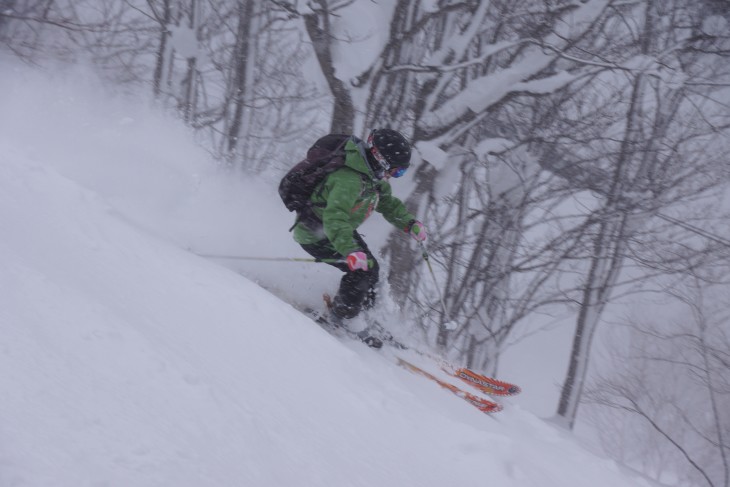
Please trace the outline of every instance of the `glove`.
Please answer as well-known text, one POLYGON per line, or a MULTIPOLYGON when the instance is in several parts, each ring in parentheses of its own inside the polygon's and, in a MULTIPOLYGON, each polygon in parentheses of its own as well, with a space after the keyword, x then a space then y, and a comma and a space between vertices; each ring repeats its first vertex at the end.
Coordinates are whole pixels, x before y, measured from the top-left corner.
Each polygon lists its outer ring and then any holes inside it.
POLYGON ((409 233, 414 240, 421 242, 425 242, 427 239, 427 231, 425 227, 421 222, 416 220, 412 222, 409 228, 409 233))
POLYGON ((351 253, 347 256, 346 261, 350 271, 360 270, 367 271, 368 269, 368 260, 367 256, 364 252, 360 251, 356 251, 351 253))

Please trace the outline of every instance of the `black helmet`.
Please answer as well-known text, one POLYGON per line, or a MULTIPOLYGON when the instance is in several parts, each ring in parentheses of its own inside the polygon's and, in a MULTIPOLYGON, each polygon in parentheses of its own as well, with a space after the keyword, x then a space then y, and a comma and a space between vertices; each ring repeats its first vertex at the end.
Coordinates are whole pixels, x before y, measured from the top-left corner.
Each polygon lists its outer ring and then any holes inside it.
POLYGON ((411 149, 410 145, 404 136, 399 132, 395 130, 385 128, 372 130, 368 138, 368 146, 376 160, 379 162, 383 170, 387 170, 393 168, 408 168, 410 164, 411 153, 411 149))

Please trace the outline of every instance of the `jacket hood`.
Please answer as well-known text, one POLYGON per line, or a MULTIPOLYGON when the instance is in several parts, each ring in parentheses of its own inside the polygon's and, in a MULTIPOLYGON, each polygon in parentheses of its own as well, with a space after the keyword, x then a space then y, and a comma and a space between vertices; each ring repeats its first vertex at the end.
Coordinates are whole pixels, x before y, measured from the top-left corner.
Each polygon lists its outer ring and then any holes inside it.
POLYGON ((365 143, 361 140, 353 136, 345 143, 345 166, 368 176, 372 179, 377 179, 375 174, 368 163, 366 153, 365 143))

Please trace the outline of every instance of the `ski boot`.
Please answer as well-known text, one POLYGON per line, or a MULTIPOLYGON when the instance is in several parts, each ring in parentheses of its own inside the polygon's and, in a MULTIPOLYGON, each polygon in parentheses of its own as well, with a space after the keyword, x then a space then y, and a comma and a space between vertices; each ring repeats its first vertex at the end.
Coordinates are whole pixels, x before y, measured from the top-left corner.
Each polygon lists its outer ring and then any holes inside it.
POLYGON ((337 312, 336 298, 331 298, 327 293, 323 296, 328 312, 327 319, 330 325, 334 329, 339 329, 363 342, 368 346, 375 349, 380 349, 383 345, 383 341, 373 333, 370 326, 368 326, 360 332, 354 332, 349 329, 346 323, 347 318, 340 316, 337 312))
POLYGON ((383 345, 383 341, 375 335, 371 334, 369 329, 367 328, 357 333, 356 334, 357 338, 370 347, 376 349, 380 349, 383 345))

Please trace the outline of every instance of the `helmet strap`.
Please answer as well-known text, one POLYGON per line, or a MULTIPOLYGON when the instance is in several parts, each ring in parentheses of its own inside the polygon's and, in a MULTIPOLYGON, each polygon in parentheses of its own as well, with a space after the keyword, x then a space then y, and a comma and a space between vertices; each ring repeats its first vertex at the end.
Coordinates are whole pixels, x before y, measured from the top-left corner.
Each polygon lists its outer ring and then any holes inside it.
POLYGON ((383 174, 390 169, 390 165, 380 153, 378 149, 374 144, 374 135, 376 131, 375 129, 370 132, 367 141, 367 149, 368 157, 372 162, 373 168, 378 167, 381 169, 377 171, 383 174), (376 153, 378 154, 376 157, 376 153))
POLYGON ((377 179, 381 179, 385 176, 385 171, 370 151, 371 150, 366 150, 365 154, 366 156, 366 160, 369 166, 377 179))

